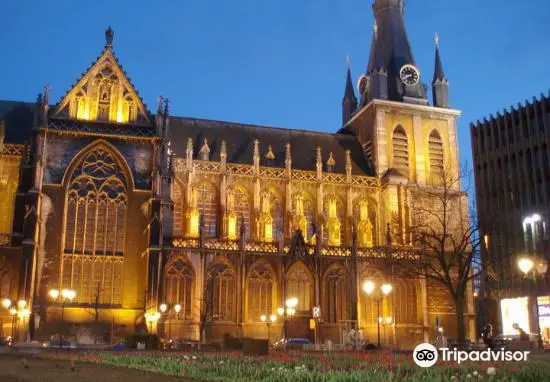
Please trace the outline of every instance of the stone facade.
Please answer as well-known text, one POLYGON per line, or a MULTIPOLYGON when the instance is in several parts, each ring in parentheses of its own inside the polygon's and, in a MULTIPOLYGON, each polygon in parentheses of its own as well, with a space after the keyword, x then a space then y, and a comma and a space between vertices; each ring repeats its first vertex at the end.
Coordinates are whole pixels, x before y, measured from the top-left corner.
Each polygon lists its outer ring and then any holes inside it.
MULTIPOLYGON (((382 343, 410 345, 435 338, 434 320, 439 317, 450 338, 455 332, 452 303, 443 288, 419 278, 406 278, 387 263, 388 256, 407 261, 416 251, 410 232, 417 203, 431 203, 416 196, 418 189, 438 187, 435 173, 445 167, 458 174, 456 126, 457 111, 429 106, 426 102, 409 102, 374 98, 356 110, 348 110, 350 118, 336 135, 177 117, 169 115, 168 101, 160 98, 156 114, 149 113, 115 57, 112 47, 113 32, 109 28, 105 48, 100 57, 55 107, 49 107, 47 87, 34 106, 32 125, 11 122, 7 129, 27 129, 26 145, 0 141, 3 184, 1 189, 3 214, 0 254, 0 276, 2 297, 26 301, 32 310, 29 319, 21 318, 20 334, 40 339, 54 331, 63 311, 74 335, 91 323, 104 323, 114 335, 146 329, 174 338, 198 340, 201 321, 205 323, 206 340, 219 342, 226 333, 236 336, 266 337, 267 327, 260 316, 276 314, 290 297, 298 299, 294 314, 285 321, 280 317, 271 327, 272 340, 284 335, 345 342, 350 328, 360 329, 364 338, 375 342, 378 318, 384 317, 382 343), (381 299, 380 312, 375 301, 363 292, 363 282, 392 283, 392 293, 381 299), (50 298, 49 290, 69 288, 76 292, 76 298, 63 304, 50 298), (158 312, 165 303, 168 309, 157 321, 147 322, 148 313, 158 312), (311 319, 316 319, 316 331, 310 330, 311 319), (320 317, 313 317, 314 307, 320 308, 320 317)), ((471 337, 474 314, 469 294, 467 321, 471 337)), ((467 225, 467 212, 457 207, 457 217, 467 225)), ((2 315, 4 331, 10 330, 10 316, 2 315)), ((346 97, 355 97, 348 85, 346 97)))

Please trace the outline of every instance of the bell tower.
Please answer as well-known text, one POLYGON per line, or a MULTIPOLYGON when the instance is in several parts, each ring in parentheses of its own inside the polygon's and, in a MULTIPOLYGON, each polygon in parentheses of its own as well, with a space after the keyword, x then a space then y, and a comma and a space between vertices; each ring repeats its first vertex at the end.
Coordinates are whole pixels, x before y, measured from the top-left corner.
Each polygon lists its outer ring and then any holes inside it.
MULTIPOLYGON (((366 72, 358 79, 360 104, 349 120, 344 119, 343 131, 355 134, 363 146, 383 186, 382 226, 387 227, 394 242, 407 242, 406 229, 412 186, 431 187, 441 182, 443 174, 458 177, 458 157, 456 121, 461 112, 452 109, 449 103, 448 80, 444 73, 437 40, 434 70, 425 71, 431 76, 423 76, 423 71, 417 67, 405 25, 405 5, 403 0, 375 0, 372 7, 375 19, 373 27, 371 49, 366 72), (434 99, 430 106, 424 80, 431 82, 434 99)), ((386 240, 380 233, 379 242, 386 240)))

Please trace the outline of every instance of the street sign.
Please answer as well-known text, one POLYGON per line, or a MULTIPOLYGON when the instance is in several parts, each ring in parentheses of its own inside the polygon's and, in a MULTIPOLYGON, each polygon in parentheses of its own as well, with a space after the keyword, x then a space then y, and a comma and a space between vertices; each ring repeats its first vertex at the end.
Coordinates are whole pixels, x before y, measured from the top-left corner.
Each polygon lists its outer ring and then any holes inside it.
POLYGON ((310 330, 314 330, 316 327, 316 323, 315 319, 310 319, 310 330))
POLYGON ((321 310, 320 306, 314 306, 312 310, 312 314, 313 318, 320 318, 321 316, 321 310))

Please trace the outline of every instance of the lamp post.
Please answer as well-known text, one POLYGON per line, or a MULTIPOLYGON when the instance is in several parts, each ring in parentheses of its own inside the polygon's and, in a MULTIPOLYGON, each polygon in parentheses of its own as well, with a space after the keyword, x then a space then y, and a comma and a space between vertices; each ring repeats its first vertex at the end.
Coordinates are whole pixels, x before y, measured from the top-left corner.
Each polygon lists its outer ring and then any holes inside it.
POLYGON ((287 309, 286 310, 286 314, 288 318, 288 331, 290 335, 291 333, 291 325, 292 319, 296 312, 296 307, 298 303, 298 299, 294 297, 293 297, 286 300, 286 305, 287 309))
POLYGON ((266 315, 262 315, 260 318, 262 322, 266 323, 267 327, 268 336, 267 337, 268 341, 268 345, 270 341, 270 329, 272 324, 276 321, 277 317, 277 316, 273 314, 271 315, 270 316, 268 321, 268 317, 266 315))
POLYGON ((16 342, 15 341, 15 334, 17 314, 18 312, 16 308, 12 307, 9 311, 12 316, 12 328, 11 333, 12 341, 16 342))
POLYGON ((152 311, 145 313, 145 317, 146 321, 150 323, 150 329, 151 335, 153 332, 153 323, 157 322, 160 318, 161 314, 159 312, 155 311, 152 311))
POLYGON ((180 304, 176 304, 172 306, 164 303, 160 305, 160 310, 163 314, 167 313, 168 317, 169 334, 168 332, 169 342, 173 341, 172 340, 171 331, 171 327, 172 309, 176 314, 176 318, 178 317, 179 313, 181 310, 181 306, 180 304))
MULTIPOLYGON (((76 296, 76 291, 69 289, 62 289, 61 292, 57 289, 52 289, 48 292, 50 297, 53 302, 61 302, 61 322, 64 327, 64 310, 66 302, 72 302, 76 296)), ((61 328, 59 336, 60 340, 59 345, 60 350, 62 348, 63 334, 61 328)))
POLYGON ((379 289, 376 288, 376 284, 372 281, 366 281, 363 285, 363 290, 367 295, 368 297, 372 297, 377 304, 377 326, 378 346, 379 349, 381 345, 380 332, 380 325, 384 321, 380 314, 380 305, 384 298, 388 296, 391 292, 393 288, 391 284, 387 283, 381 285, 379 289))

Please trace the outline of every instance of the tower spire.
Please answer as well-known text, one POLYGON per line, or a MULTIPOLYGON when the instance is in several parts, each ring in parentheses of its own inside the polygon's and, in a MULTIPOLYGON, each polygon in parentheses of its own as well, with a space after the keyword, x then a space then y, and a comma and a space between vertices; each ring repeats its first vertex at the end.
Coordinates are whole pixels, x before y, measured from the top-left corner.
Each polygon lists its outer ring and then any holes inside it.
POLYGON ((439 43, 440 41, 439 36, 436 32, 435 37, 435 58, 434 75, 432 83, 433 104, 437 107, 446 108, 450 108, 449 97, 449 84, 444 72, 439 50, 439 43))
POLYGON ((355 95, 352 81, 351 77, 350 62, 350 57, 349 52, 346 56, 346 60, 347 68, 345 89, 344 96, 342 102, 342 119, 343 127, 351 118, 352 114, 356 111, 357 107, 357 99, 355 95))
POLYGON ((372 6, 375 20, 373 28, 372 43, 367 73, 370 78, 371 88, 370 97, 378 99, 388 99, 392 101, 427 104, 424 87, 420 79, 415 84, 405 84, 399 79, 401 70, 405 65, 416 65, 405 27, 404 12, 404 0, 375 0, 372 6))
POLYGON ((114 36, 114 32, 111 27, 110 25, 107 30, 105 32, 105 38, 106 40, 105 49, 112 49, 112 45, 114 36))

